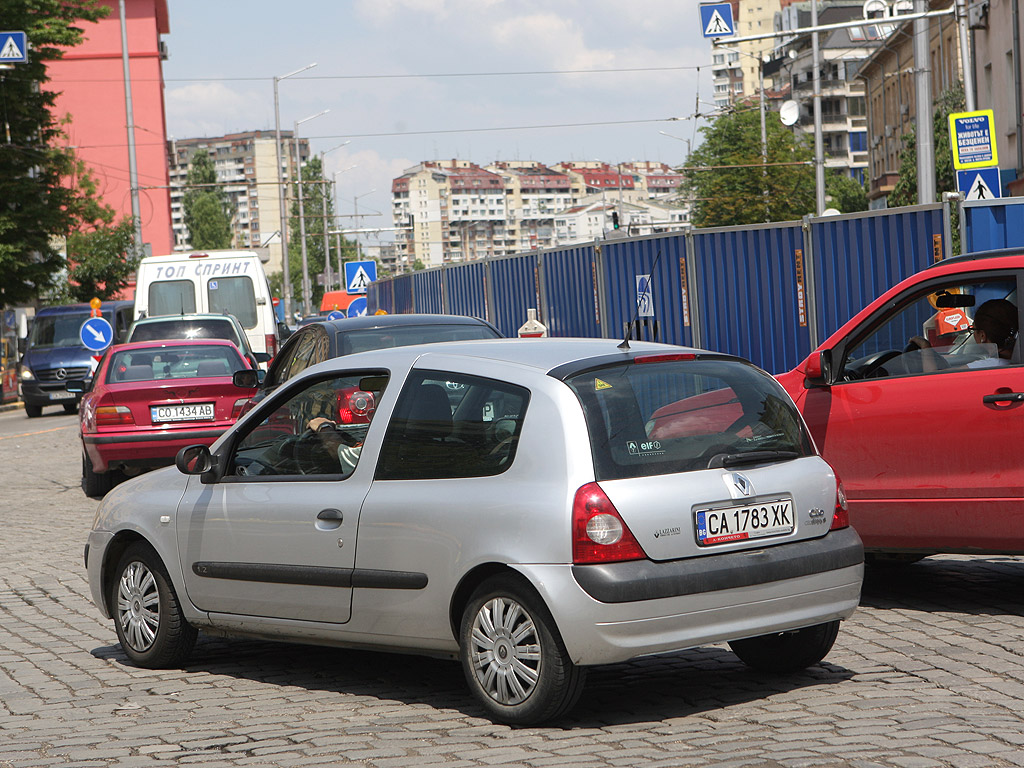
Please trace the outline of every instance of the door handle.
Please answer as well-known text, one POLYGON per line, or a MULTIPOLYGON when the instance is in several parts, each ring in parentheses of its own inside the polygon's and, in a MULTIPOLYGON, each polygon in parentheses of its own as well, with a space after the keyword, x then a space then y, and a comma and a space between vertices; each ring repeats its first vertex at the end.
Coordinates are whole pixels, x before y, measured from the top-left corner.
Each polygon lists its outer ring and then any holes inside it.
POLYGON ((322 510, 317 516, 317 520, 326 521, 339 523, 343 522, 343 513, 337 509, 330 508, 322 510))
POLYGON ((1006 392, 1002 393, 992 394, 983 396, 983 403, 987 404, 1004 403, 1020 402, 1024 401, 1024 392, 1006 392))

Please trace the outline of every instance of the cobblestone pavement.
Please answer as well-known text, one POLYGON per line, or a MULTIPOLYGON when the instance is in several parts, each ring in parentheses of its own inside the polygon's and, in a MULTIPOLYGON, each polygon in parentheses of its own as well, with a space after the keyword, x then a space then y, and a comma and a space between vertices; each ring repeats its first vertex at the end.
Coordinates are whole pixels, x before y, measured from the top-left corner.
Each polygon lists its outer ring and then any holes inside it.
POLYGON ((710 647, 594 670, 579 708, 556 727, 515 729, 490 723, 471 700, 455 662, 378 653, 203 638, 184 670, 150 671, 132 667, 118 648, 111 622, 102 621, 89 600, 82 550, 96 504, 82 496, 77 429, 69 418, 26 420, 23 414, 2 414, 0 423, 0 768, 48 766, 447 766, 840 766, 956 767, 1024 765, 1024 558, 939 558, 868 577, 861 609, 844 626, 826 664, 784 679, 750 672, 723 647, 710 647))

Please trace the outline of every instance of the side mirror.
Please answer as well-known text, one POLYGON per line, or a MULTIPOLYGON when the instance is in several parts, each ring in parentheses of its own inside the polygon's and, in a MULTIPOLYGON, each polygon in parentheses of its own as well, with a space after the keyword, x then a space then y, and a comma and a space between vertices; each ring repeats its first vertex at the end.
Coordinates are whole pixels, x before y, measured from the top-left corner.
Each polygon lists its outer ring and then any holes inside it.
POLYGON ((216 462, 208 446, 204 444, 196 444, 181 448, 175 458, 175 466, 182 473, 188 475, 202 475, 202 483, 211 482, 216 479, 216 462))
POLYGON ((827 387, 833 383, 833 362, 831 349, 824 349, 808 357, 804 365, 805 387, 827 387))
POLYGON ((270 361, 272 357, 269 353, 263 352, 254 352, 253 355, 254 359, 259 363, 266 363, 270 361))
POLYGON ((233 385, 240 388, 253 389, 259 386, 262 380, 260 375, 264 371, 249 369, 234 372, 232 377, 233 385))

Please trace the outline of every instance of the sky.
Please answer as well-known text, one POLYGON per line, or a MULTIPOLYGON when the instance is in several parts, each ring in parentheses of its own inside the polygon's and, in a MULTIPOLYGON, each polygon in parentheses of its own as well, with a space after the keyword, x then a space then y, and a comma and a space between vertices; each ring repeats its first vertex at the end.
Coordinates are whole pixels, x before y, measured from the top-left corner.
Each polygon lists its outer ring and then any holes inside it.
POLYGON ((319 0, 224 2, 169 0, 168 60, 164 64, 167 131, 171 138, 212 137, 234 132, 275 128, 274 80, 314 63, 318 66, 278 82, 281 130, 300 122, 299 135, 309 139, 312 153, 324 152, 327 178, 338 172, 338 212, 348 227, 357 208, 363 227, 391 227, 391 180, 421 161, 457 158, 485 165, 495 160, 536 160, 550 165, 563 160, 653 160, 678 165, 699 141, 700 115, 712 112, 711 46, 701 35, 698 4, 692 0, 319 0))

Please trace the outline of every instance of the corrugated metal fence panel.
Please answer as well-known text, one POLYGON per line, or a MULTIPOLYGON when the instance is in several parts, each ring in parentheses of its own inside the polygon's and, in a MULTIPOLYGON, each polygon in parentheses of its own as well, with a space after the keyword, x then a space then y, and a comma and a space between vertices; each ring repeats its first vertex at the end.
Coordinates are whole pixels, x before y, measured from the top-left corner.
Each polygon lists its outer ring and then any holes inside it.
POLYGON ((393 279, 394 286, 391 312, 394 314, 407 314, 415 312, 414 295, 414 287, 413 276, 411 274, 399 276, 393 279))
POLYGON ((697 285, 693 288, 700 292, 701 324, 704 348, 746 357, 772 374, 790 369, 810 352, 810 319, 806 303, 806 275, 802 287, 798 280, 803 256, 802 225, 791 223, 693 232, 693 244, 697 285))
POLYGON ((598 278, 593 244, 579 247, 574 247, 541 253, 542 281, 544 296, 548 312, 543 322, 547 325, 549 336, 600 338, 605 336, 603 320, 600 316, 598 292, 598 278))
POLYGON ((415 302, 415 313, 444 313, 443 278, 442 269, 432 269, 411 273, 415 302))
POLYGON ((969 201, 962 204, 964 225, 961 233, 962 253, 1020 246, 1024 246, 1024 199, 1017 197, 988 201, 969 201))
POLYGON ((486 284, 486 268, 484 262, 472 262, 451 266, 445 268, 448 287, 448 313, 476 317, 483 319, 487 319, 486 284))
POLYGON ((538 260, 536 254, 494 260, 490 264, 491 285, 494 299, 494 323, 504 336, 515 337, 519 328, 527 321, 527 309, 534 308, 538 310, 538 319, 542 322, 537 281, 538 260))
POLYGON ((367 314, 374 314, 379 308, 389 312, 389 303, 385 297, 391 294, 392 288, 392 283, 389 279, 388 281, 379 281, 370 283, 367 292, 367 314))
MULTIPOLYGON (((689 291, 686 281, 686 238, 682 233, 627 240, 606 242, 602 244, 602 261, 608 319, 606 334, 617 338, 625 336, 625 324, 635 317, 637 310, 637 275, 651 275, 651 295, 653 299, 653 318, 658 324, 657 341, 691 346, 693 342, 689 315, 689 291)), ((640 332, 644 339, 655 340, 651 329, 645 327, 640 332)))
POLYGON ((933 204, 811 220, 811 240, 814 256, 813 264, 819 341, 823 341, 872 300, 896 283, 940 259, 944 253, 942 204, 933 204))

